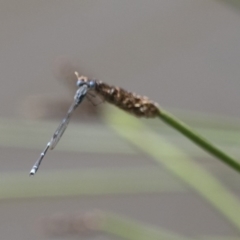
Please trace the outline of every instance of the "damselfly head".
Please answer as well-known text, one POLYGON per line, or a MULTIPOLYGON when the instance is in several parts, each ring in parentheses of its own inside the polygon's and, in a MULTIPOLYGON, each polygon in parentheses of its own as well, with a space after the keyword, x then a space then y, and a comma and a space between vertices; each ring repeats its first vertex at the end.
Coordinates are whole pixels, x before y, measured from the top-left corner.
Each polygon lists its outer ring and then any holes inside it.
POLYGON ((95 88, 96 84, 96 81, 94 80, 89 80, 87 77, 83 76, 79 76, 79 73, 77 72, 75 72, 75 74, 78 80, 77 79, 77 84, 76 82, 77 87, 79 87, 85 84, 87 85, 89 89, 91 89, 95 88))

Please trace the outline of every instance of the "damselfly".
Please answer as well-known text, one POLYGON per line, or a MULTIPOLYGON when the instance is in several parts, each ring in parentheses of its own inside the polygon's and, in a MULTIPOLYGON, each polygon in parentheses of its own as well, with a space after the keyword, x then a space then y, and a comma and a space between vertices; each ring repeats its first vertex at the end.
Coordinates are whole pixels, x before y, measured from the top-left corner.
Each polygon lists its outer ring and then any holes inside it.
POLYGON ((76 72, 75 75, 76 74, 78 79, 76 84, 78 88, 75 94, 74 99, 74 100, 67 113, 65 117, 62 121, 59 126, 54 133, 50 141, 48 142, 46 147, 32 168, 30 172, 30 175, 34 175, 37 171, 44 157, 48 150, 49 148, 50 150, 54 149, 67 127, 71 117, 74 111, 79 105, 81 103, 88 92, 90 90, 95 88, 96 81, 92 80, 86 81, 84 76, 82 79, 76 72))

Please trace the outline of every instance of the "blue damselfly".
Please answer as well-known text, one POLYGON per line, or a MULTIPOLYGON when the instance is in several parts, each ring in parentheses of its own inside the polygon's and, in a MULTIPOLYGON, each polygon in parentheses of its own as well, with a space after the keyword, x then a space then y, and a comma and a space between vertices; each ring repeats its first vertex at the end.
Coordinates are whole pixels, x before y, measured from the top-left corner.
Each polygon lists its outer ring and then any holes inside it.
POLYGON ((46 147, 42 153, 41 153, 39 158, 36 162, 32 168, 30 172, 30 175, 34 175, 37 171, 44 157, 48 150, 49 148, 50 150, 54 149, 67 127, 71 117, 74 111, 79 105, 82 102, 89 90, 94 89, 95 89, 95 86, 96 82, 92 80, 93 81, 86 81, 80 77, 79 77, 77 73, 76 74, 78 79, 76 84, 78 88, 75 94, 74 99, 74 100, 67 113, 65 117, 62 121, 59 126, 54 133, 50 141, 48 142, 46 147))

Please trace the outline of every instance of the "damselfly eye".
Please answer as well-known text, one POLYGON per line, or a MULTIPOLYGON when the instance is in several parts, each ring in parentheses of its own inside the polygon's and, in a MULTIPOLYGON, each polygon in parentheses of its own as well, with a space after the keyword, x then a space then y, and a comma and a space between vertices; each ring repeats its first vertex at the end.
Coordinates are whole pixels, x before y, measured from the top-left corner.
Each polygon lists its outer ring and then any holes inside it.
POLYGON ((78 80, 76 83, 77 87, 79 87, 85 84, 86 84, 86 82, 82 80, 78 80))
POLYGON ((96 83, 96 82, 92 80, 88 82, 89 89, 90 87, 91 89, 95 87, 96 83))

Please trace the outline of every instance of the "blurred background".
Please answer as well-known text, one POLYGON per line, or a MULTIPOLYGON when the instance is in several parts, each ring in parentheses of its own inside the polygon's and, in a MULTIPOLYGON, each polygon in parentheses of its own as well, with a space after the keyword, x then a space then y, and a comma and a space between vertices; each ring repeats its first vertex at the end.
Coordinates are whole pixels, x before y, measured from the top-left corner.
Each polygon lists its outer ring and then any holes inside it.
POLYGON ((178 133, 156 120, 144 120, 131 117, 105 103, 95 106, 86 100, 76 111, 67 130, 55 150, 48 153, 37 175, 30 179, 28 173, 65 114, 72 101, 76 89, 74 71, 149 97, 190 125, 201 134, 231 155, 240 158, 239 118, 240 88, 240 1, 203 0, 199 1, 184 0, 80 1, 76 0, 58 1, 0 0, 0 70, 1 74, 0 103, 0 227, 1 239, 179 239, 238 239, 240 235, 240 176, 232 170, 191 143, 178 133))

